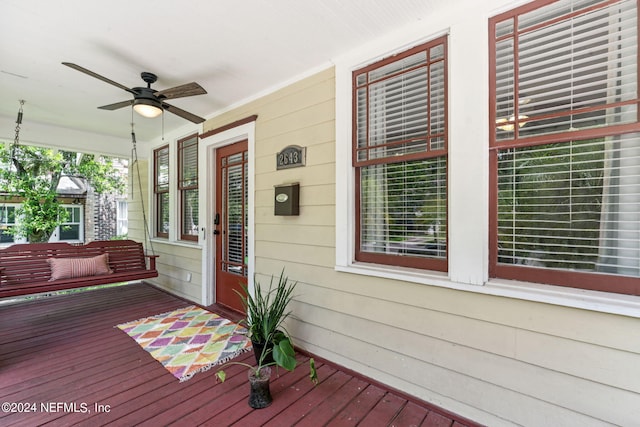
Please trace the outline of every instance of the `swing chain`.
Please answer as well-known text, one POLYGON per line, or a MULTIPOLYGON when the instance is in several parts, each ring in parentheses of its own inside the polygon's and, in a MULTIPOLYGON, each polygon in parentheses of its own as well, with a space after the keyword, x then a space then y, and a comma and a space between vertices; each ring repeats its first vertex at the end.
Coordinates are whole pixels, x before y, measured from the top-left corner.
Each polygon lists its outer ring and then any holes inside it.
POLYGON ((23 110, 23 106, 25 102, 24 100, 20 100, 20 107, 18 112, 18 116, 17 116, 15 132, 14 145, 19 145, 19 141, 20 125, 22 124, 23 110))
MULTIPOLYGON (((142 184, 140 170, 137 153, 137 142, 134 127, 133 116, 132 118, 131 127, 132 147, 131 154, 132 168, 135 166, 137 174, 138 187, 142 212, 145 237, 145 243, 144 247, 150 250, 151 254, 155 255, 155 251, 152 242, 150 229, 148 223, 144 204, 142 184)), ((132 190, 132 200, 134 193, 132 190)))
POLYGON ((11 153, 10 151, 11 159, 11 163, 13 167, 15 167, 17 173, 21 174, 21 167, 17 158, 17 153, 19 145, 19 139, 20 127, 22 123, 23 113, 23 106, 25 102, 24 100, 20 100, 20 106, 17 117, 16 121, 15 136, 14 141, 11 147, 11 153))

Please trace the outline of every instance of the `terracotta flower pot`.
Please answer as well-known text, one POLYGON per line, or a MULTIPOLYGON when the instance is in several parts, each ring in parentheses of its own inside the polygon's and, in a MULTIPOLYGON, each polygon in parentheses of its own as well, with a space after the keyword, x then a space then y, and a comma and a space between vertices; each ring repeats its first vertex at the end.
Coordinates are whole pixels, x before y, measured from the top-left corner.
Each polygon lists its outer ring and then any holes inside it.
POLYGON ((263 367, 260 371, 260 375, 256 376, 254 370, 250 370, 248 375, 250 386, 250 392, 248 402, 250 407, 257 409, 265 408, 272 403, 272 397, 270 393, 270 381, 271 371, 270 367, 263 367))

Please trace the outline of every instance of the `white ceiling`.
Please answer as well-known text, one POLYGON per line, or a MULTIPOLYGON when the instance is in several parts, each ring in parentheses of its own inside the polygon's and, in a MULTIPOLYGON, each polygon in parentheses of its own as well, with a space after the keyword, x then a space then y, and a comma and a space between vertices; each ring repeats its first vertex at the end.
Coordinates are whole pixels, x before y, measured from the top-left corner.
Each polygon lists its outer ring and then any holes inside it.
MULTIPOLYGON (((132 115, 130 107, 114 111, 99 110, 98 106, 131 99, 128 92, 62 65, 62 61, 75 63, 128 87, 144 86, 139 73, 147 70, 158 75, 158 80, 152 87, 160 90, 194 81, 206 89, 209 94, 169 101, 173 105, 205 118, 311 71, 329 66, 331 59, 358 46, 420 20, 435 9, 437 3, 447 0, 261 0, 112 0, 108 1, 66 0, 59 2, 48 0, 1 0, 0 5, 0 120, 0 138, 13 141, 19 100, 25 99, 23 126, 25 134, 30 125, 53 130, 49 133, 53 139, 58 130, 88 132, 105 141, 115 138, 129 138, 132 115)), ((134 119, 138 140, 150 140, 163 134, 162 118, 148 119, 136 115, 134 119)), ((172 114, 164 113, 164 133, 190 123, 172 114)))

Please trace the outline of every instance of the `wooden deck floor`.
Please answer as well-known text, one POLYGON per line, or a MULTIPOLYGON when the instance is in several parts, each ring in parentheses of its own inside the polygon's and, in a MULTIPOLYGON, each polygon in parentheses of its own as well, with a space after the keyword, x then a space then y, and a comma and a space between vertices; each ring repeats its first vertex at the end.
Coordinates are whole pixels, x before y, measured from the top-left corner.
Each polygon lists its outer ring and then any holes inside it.
MULTIPOLYGON (((114 326, 124 322, 169 311, 190 304, 148 285, 134 284, 121 287, 0 305, 0 402, 4 402, 0 414, 0 426, 71 425, 158 426, 162 425, 306 426, 465 426, 473 423, 385 389, 329 363, 317 363, 320 382, 315 388, 308 379, 308 370, 304 364, 291 373, 285 372, 271 383, 274 403, 266 409, 254 410, 247 405, 248 391, 245 369, 236 365, 226 369, 228 377, 226 383, 215 383, 214 369, 197 375, 181 384, 130 338, 114 326)), ((251 359, 254 353, 247 353, 238 359, 251 359)), ((307 357, 299 355, 301 362, 307 357)))

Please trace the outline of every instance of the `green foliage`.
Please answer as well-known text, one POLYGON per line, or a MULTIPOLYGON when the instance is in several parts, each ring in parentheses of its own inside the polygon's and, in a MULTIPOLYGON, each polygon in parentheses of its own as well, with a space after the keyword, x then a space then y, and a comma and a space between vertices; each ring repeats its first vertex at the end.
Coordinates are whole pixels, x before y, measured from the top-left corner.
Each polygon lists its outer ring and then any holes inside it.
POLYGON ((290 316, 291 312, 286 310, 288 304, 292 298, 296 283, 290 284, 288 279, 284 274, 284 269, 279 278, 276 286, 274 288, 274 276, 271 277, 269 288, 264 292, 259 281, 255 281, 254 288, 254 295, 250 294, 248 288, 242 284, 243 292, 236 292, 239 296, 247 314, 247 322, 249 331, 249 335, 252 340, 262 343, 267 342, 268 337, 275 337, 277 331, 281 328, 284 321, 290 316))
POLYGON ((310 380, 316 385, 317 385, 319 381, 318 379, 317 372, 315 364, 315 361, 312 357, 309 361, 310 367, 310 380))
MULTIPOLYGON (((267 343, 273 343, 272 349, 266 344, 258 358, 259 362, 255 367, 239 362, 230 362, 230 363, 243 365, 253 370, 255 376, 259 377, 263 367, 276 365, 292 372, 296 366, 295 350, 289 336, 282 323, 290 316, 291 311, 287 311, 287 306, 291 300, 297 282, 291 283, 285 274, 283 268, 277 283, 274 288, 274 279, 272 275, 268 290, 263 290, 259 281, 255 281, 253 295, 250 294, 247 287, 243 285, 243 292, 237 292, 247 314, 246 324, 249 332, 249 336, 254 342, 267 343), (273 362, 264 363, 270 351, 273 351, 273 362)), ((317 384, 317 375, 314 360, 310 358, 310 379, 317 384)), ((223 369, 215 374, 220 381, 226 380, 226 374, 223 369)))
POLYGON ((76 153, 22 145, 16 146, 0 145, 0 191, 10 195, 20 197, 24 202, 17 212, 22 219, 12 231, 15 235, 26 238, 31 242, 47 241, 55 228, 66 219, 66 211, 61 206, 57 196, 56 190, 62 176, 71 176, 84 179, 93 187, 96 193, 115 192, 123 192, 126 187, 126 182, 114 167, 112 159, 80 154, 76 153))

